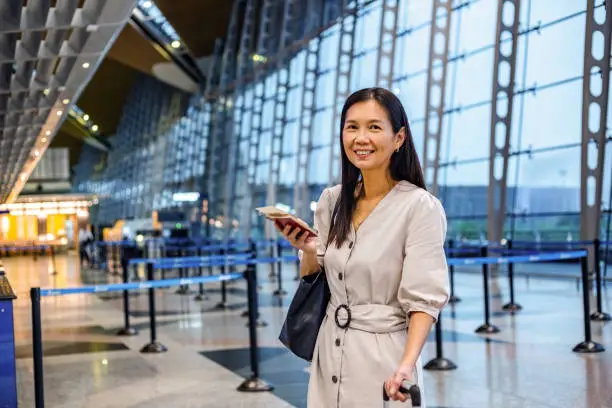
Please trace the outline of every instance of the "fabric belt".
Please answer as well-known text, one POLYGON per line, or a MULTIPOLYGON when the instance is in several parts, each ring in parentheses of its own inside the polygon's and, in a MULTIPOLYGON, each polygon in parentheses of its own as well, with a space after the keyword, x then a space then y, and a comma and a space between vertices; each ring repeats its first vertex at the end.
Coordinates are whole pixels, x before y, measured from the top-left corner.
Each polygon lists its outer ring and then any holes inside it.
POLYGON ((407 317, 405 312, 399 307, 380 304, 363 304, 355 305, 337 304, 330 301, 326 311, 328 318, 332 319, 338 327, 343 329, 350 328, 373 333, 389 333, 407 329, 407 317))

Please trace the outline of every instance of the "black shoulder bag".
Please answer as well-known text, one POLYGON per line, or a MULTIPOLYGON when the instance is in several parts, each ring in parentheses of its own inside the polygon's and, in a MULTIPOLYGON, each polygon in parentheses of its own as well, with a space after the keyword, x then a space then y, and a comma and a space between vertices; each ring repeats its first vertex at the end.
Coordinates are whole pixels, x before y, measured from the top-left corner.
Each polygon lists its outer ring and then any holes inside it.
POLYGON ((319 330, 322 322, 325 316, 330 296, 329 288, 324 269, 321 272, 315 273, 302 278, 288 310, 287 315, 280 334, 279 339, 286 347, 296 355, 301 358, 308 361, 312 361, 313 353, 319 330))
MULTIPOLYGON (((312 361, 313 354, 320 327, 325 316, 330 296, 330 291, 323 267, 321 271, 302 278, 289 307, 286 318, 279 336, 279 340, 291 351, 299 357, 307 361, 312 361)), ((338 202, 336 202, 331 219, 333 220, 337 211, 338 202)), ((334 223, 330 222, 330 231, 334 223)))

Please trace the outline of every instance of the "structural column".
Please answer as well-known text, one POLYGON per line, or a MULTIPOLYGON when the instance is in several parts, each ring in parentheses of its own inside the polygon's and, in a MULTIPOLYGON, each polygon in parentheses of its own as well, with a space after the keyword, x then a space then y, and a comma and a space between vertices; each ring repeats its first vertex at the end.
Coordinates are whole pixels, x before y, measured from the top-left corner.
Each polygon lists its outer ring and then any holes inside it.
POLYGON ((387 0, 382 2, 382 4, 378 50, 378 61, 376 73, 376 82, 377 86, 388 89, 392 88, 397 31, 400 0, 387 0))
POLYGON ((245 227, 244 233, 248 236, 250 236, 253 212, 252 208, 254 200, 256 177, 256 173, 259 162, 259 156, 258 154, 262 131, 262 119, 263 107, 266 96, 265 77, 268 66, 266 63, 270 53, 270 43, 273 37, 274 13, 277 1, 273 0, 264 0, 261 9, 257 47, 256 55, 253 56, 255 65, 254 70, 253 93, 254 92, 252 113, 251 114, 251 133, 248 146, 247 173, 247 185, 245 191, 243 213, 241 217, 241 222, 245 227))
MULTIPOLYGON (((612 26, 612 4, 604 5, 606 19, 596 18, 596 12, 600 17, 604 16, 596 11, 596 0, 587 0, 584 64, 582 118, 581 171, 581 188, 580 192, 581 214, 581 240, 593 240, 600 237, 601 209, 603 177, 603 169, 605 154, 610 61, 611 34, 612 26), (593 41, 597 36, 599 41, 593 41), (599 47, 594 48, 595 43, 599 47)), ((594 257, 591 251, 588 264, 591 272, 594 267, 594 257)))
POLYGON ((342 107, 350 92, 352 64, 354 55, 354 44, 356 24, 359 5, 358 0, 343 0, 342 7, 336 69, 337 74, 335 84, 334 99, 333 103, 332 136, 330 154, 330 162, 328 183, 332 185, 339 183, 341 175, 341 153, 340 138, 341 132, 340 127, 340 118, 342 107))
POLYGON ((489 170, 488 203, 488 241, 498 242, 502 238, 506 209, 507 173, 510 144, 511 129, 514 93, 515 72, 521 0, 499 0, 498 4, 494 67, 492 93, 489 170))
MULTIPOLYGON (((305 66, 299 123, 298 148, 296 175, 296 185, 294 189, 294 206, 297 216, 306 220, 310 219, 310 191, 308 183, 308 170, 310 163, 310 157, 312 149, 312 138, 314 130, 314 119, 317 107, 316 90, 319 77, 320 61, 320 50, 321 36, 317 35, 310 41, 306 47, 305 66)), ((307 11, 306 34, 323 25, 323 3, 318 0, 309 2, 309 7, 307 11)))
POLYGON ((448 61, 448 54, 452 8, 452 0, 435 0, 433 4, 429 46, 429 59, 425 116, 424 149, 422 157, 426 183, 431 192, 437 196, 438 190, 438 178, 441 137, 445 103, 445 90, 448 61))

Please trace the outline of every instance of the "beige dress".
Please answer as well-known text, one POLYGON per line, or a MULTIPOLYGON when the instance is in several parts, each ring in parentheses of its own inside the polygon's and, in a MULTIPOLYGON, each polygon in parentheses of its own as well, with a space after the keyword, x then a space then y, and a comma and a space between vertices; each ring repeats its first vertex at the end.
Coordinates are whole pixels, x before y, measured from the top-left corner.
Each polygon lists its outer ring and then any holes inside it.
MULTIPOLYGON (((332 211, 340 192, 340 185, 323 190, 315 214, 315 226, 319 235, 317 250, 319 262, 325 268, 331 292, 331 299, 315 345, 308 390, 308 408, 382 408, 382 384, 396 369, 401 360, 406 345, 408 313, 416 311, 426 312, 435 318, 447 302, 449 294, 447 265, 443 247, 446 231, 446 218, 441 204, 434 196, 406 181, 401 181, 384 197, 357 229, 351 228, 348 241, 339 249, 333 244, 326 249, 325 244, 327 239, 332 211), (350 308, 350 323, 346 310, 350 308)), ((423 392, 420 358, 414 374, 423 392)), ((391 402, 391 407, 410 407, 410 403, 391 402)))

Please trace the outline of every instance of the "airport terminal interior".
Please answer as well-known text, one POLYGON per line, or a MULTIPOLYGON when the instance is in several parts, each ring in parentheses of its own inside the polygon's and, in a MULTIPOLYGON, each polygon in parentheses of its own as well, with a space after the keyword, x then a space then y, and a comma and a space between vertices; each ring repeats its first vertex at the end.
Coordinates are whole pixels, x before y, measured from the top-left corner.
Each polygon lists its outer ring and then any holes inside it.
MULTIPOLYGON (((612 408, 612 193, 612 104, 608 103, 611 64, 612 4, 597 0, 0 0, 0 408, 228 407, 369 408, 375 406, 445 408, 612 408), (447 222, 443 247, 449 295, 422 348, 419 396, 402 403, 383 401, 383 376, 380 380, 380 398, 346 385, 332 404, 309 402, 309 381, 313 377, 339 389, 364 373, 321 374, 319 362, 305 357, 281 340, 307 280, 299 275, 304 256, 256 209, 271 205, 286 218, 298 218, 312 227, 325 190, 344 181, 341 120, 344 103, 355 90, 382 87, 403 104, 428 191, 440 201, 447 222)), ((345 324, 335 311, 335 326, 352 332, 350 306, 345 324)), ((342 357, 372 362, 377 352, 342 357)), ((380 247, 402 244, 380 241, 380 247)))

